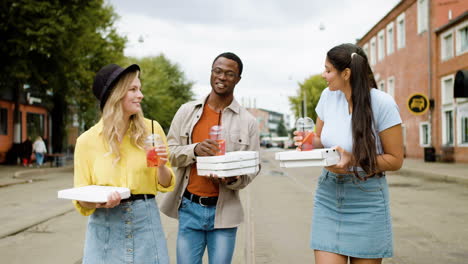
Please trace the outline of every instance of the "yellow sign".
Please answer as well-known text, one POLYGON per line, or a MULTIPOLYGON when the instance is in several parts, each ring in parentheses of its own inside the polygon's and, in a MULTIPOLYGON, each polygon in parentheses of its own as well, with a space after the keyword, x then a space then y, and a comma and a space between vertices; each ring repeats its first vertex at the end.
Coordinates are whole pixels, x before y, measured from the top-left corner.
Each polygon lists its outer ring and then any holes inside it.
POLYGON ((416 115, 421 115, 425 113, 429 108, 430 107, 430 103, 428 99, 425 95, 417 93, 415 93, 409 97, 407 104, 407 106, 410 112, 416 115))

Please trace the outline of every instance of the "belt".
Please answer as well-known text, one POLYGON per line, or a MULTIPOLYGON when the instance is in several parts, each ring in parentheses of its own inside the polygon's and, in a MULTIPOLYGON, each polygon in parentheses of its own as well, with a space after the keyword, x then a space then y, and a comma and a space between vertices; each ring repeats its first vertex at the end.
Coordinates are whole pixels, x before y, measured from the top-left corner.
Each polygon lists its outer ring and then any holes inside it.
POLYGON ((144 199, 151 199, 155 197, 155 195, 151 194, 132 194, 129 198, 123 199, 122 199, 120 203, 124 203, 137 200, 144 199))
POLYGON ((191 201, 199 204, 203 206, 216 206, 218 198, 219 197, 201 197, 197 195, 191 193, 187 190, 186 189, 183 195, 183 196, 191 201))

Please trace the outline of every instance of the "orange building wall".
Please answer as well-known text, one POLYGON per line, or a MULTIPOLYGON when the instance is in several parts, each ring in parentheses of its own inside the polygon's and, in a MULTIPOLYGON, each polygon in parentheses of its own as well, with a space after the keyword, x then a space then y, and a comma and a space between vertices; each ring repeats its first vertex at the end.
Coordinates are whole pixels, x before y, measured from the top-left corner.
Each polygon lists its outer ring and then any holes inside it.
MULTIPOLYGON (((0 135, 0 162, 3 162, 6 154, 13 144, 13 135, 14 129, 13 125, 14 119, 14 114, 15 104, 12 102, 0 100, 0 107, 8 109, 7 118, 7 135, 0 135)), ((47 135, 49 135, 48 129, 48 113, 46 109, 42 107, 38 106, 28 105, 20 105, 21 116, 22 124, 22 130, 21 141, 24 141, 27 137, 28 133, 27 128, 27 113, 32 113, 43 114, 45 122, 44 127, 44 139, 47 139, 47 135)))

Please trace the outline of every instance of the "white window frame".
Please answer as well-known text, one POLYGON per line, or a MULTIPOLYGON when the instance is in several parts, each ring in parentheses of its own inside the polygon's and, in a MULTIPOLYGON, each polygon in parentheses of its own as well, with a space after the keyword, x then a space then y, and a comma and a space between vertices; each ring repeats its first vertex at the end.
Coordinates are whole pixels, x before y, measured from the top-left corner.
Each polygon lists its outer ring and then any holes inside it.
POLYGON ((396 26, 397 48, 398 49, 400 49, 405 47, 406 43, 406 28, 405 13, 401 13, 397 18, 396 26), (401 23, 404 26, 400 27, 401 23))
POLYGON ((376 37, 372 37, 370 43, 370 61, 371 65, 375 65, 377 60, 376 61, 377 57, 376 42, 376 37))
POLYGON ((377 56, 379 62, 385 58, 385 30, 383 29, 378 32, 377 41, 377 56))
MULTIPOLYGON (((462 142, 463 136, 463 119, 468 119, 468 112, 462 112, 458 111, 457 114, 457 124, 458 146, 463 147, 468 147, 468 141, 466 142, 462 142)), ((466 107, 468 110, 468 104, 463 104, 461 105, 457 105, 457 108, 464 107, 466 107)))
POLYGON ((454 34, 453 30, 448 30, 440 35, 440 41, 441 41, 440 45, 441 49, 440 48, 441 54, 440 52, 441 58, 441 60, 444 61, 448 60, 454 57, 454 34), (446 44, 445 40, 447 36, 451 36, 451 40, 452 48, 450 52, 450 53, 447 54, 446 51, 446 44))
POLYGON ((393 53, 395 49, 395 43, 394 41, 395 37, 395 33, 394 22, 390 22, 387 26, 386 28, 387 36, 387 41, 386 45, 387 55, 389 55, 393 53))
POLYGON ((445 83, 448 80, 452 80, 452 83, 454 83, 455 79, 455 75, 453 74, 451 75, 445 76, 441 78, 441 105, 444 106, 449 105, 453 105, 453 97, 454 93, 453 92, 453 87, 449 94, 450 94, 452 98, 446 98, 447 95, 445 91, 446 90, 445 83))
POLYGON ((454 121, 455 117, 454 114, 454 110, 453 106, 444 106, 442 109, 442 142, 444 146, 454 146, 455 142, 454 135, 455 129, 456 128, 452 127, 452 138, 453 142, 451 143, 450 144, 448 140, 447 129, 447 125, 446 112, 452 112, 452 124, 453 126, 455 122, 454 121))
POLYGON ((395 78, 396 77, 392 76, 387 79, 387 89, 386 89, 388 94, 391 95, 394 99, 395 97, 395 78))
POLYGON ((431 141, 431 127, 429 122, 421 122, 419 125, 419 141, 421 147, 427 147, 431 146, 432 142, 431 141), (424 133, 427 133, 428 142, 424 142, 424 137, 425 139, 424 133), (427 128, 427 130, 424 129, 425 125, 427 128))
MULTIPOLYGON (((451 101, 447 98, 444 97, 446 97, 446 93, 445 92, 446 88, 444 84, 446 80, 452 79, 453 82, 454 80, 454 75, 452 74, 441 78, 441 90, 440 88, 441 94, 441 102, 442 108, 441 106, 442 134, 442 144, 445 146, 454 146, 456 142, 455 135, 455 129, 456 131, 455 122, 455 114, 453 100, 453 97, 451 101), (448 112, 451 111, 452 113, 452 132, 453 134, 451 135, 453 142, 451 143, 448 142, 447 127, 448 123, 446 117, 446 112, 448 112)), ((453 96, 453 92, 452 90, 452 94, 453 96)))
POLYGON ((367 43, 363 45, 363 50, 368 58, 368 60, 370 55, 369 52, 369 44, 367 43))
POLYGON ((428 19, 429 15, 428 13, 429 9, 428 4, 429 0, 417 0, 417 22, 418 34, 420 34, 428 30, 428 19))
POLYGON ((466 22, 460 24, 460 25, 456 27, 455 32, 456 32, 455 36, 456 34, 455 40, 456 38, 456 56, 459 56, 467 52, 468 52, 468 46, 465 51, 464 49, 462 52, 461 47, 461 36, 460 31, 465 28, 468 27, 468 21, 464 21, 466 22))
POLYGON ((384 92, 386 92, 385 81, 386 80, 380 80, 378 83, 378 89, 384 92))

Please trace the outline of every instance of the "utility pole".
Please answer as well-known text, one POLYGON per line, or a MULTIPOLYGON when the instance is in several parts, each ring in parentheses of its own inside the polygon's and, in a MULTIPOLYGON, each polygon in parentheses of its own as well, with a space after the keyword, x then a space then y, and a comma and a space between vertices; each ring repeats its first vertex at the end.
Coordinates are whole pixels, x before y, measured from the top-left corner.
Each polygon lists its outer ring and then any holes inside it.
POLYGON ((303 117, 307 117, 307 109, 306 96, 306 92, 304 89, 303 94, 303 117))

